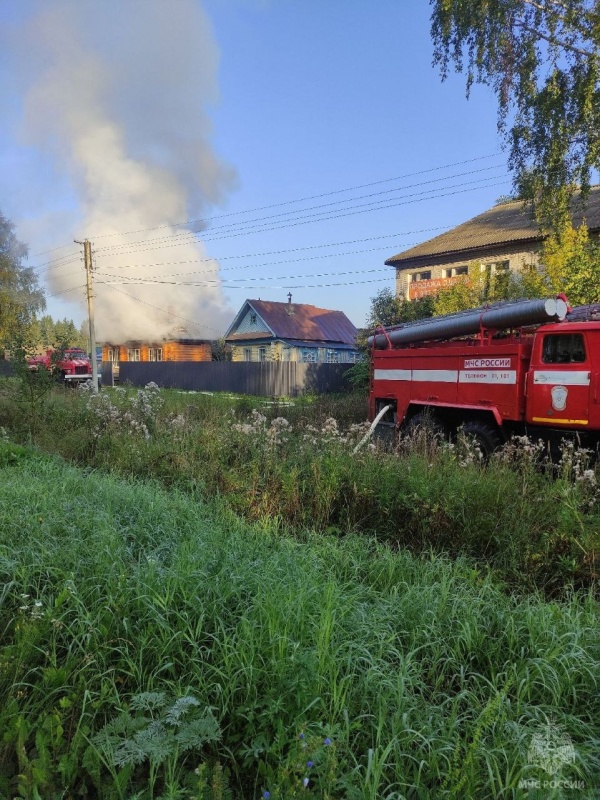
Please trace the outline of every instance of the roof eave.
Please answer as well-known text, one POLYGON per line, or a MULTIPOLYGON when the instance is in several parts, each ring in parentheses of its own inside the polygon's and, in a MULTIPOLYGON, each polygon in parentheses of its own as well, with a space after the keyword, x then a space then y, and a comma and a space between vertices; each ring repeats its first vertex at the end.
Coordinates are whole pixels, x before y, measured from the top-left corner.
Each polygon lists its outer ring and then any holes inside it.
POLYGON ((471 261, 475 260, 480 256, 506 250, 509 246, 513 248, 522 245, 538 244, 543 240, 544 236, 539 235, 516 240, 498 242, 497 244, 489 244, 475 248, 450 250, 405 258, 398 258, 394 257, 386 260, 383 264, 398 269, 407 269, 427 264, 442 263, 450 261, 463 260, 471 261))
POLYGON ((273 336, 277 336, 273 330, 264 320, 257 310, 252 304, 252 301, 247 299, 244 302, 240 310, 223 336, 225 340, 239 324, 243 318, 244 313, 247 307, 259 316, 273 336))

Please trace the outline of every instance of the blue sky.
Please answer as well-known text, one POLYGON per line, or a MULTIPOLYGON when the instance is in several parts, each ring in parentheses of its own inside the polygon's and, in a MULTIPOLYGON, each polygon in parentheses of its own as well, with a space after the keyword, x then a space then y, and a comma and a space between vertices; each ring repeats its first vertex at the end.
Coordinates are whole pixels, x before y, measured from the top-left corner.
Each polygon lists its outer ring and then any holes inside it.
POLYGON ((382 287, 394 288, 393 270, 384 267, 384 259, 462 222, 490 207, 512 188, 496 127, 496 106, 490 89, 475 86, 467 102, 463 76, 452 75, 444 84, 432 64, 428 3, 423 0, 364 2, 321 1, 185 0, 128 0, 123 4, 130 15, 122 18, 110 2, 55 0, 48 4, 63 14, 44 18, 44 3, 27 0, 17 8, 5 1, 0 7, 5 35, 21 45, 2 57, 0 87, 9 102, 8 125, 0 137, 0 165, 4 179, 0 210, 13 221, 44 281, 59 271, 47 260, 61 257, 71 268, 62 282, 48 281, 48 312, 82 321, 86 311, 78 271, 76 238, 89 236, 97 253, 100 328, 104 338, 134 311, 117 308, 126 291, 129 305, 152 326, 158 317, 185 325, 196 336, 216 336, 247 298, 303 302, 344 311, 356 325, 363 326, 372 298, 382 287), (176 257, 170 238, 187 229, 175 223, 203 219, 200 257, 176 257), (88 87, 94 86, 97 125, 73 136, 77 108, 86 108, 88 87), (76 31, 92 29, 85 47, 63 56, 70 44, 64 20, 76 31), (130 215, 126 199, 140 207, 139 196, 153 198, 144 214, 130 215), (120 182, 125 170, 149 164, 125 189, 120 182), (104 131, 102 142, 78 161, 79 149, 104 131), (128 24, 139 31, 134 45, 127 46, 128 24), (70 64, 81 79, 71 84, 70 64), (120 154, 113 165, 109 154, 118 148, 120 154), (105 249, 113 240, 121 250, 105 249))

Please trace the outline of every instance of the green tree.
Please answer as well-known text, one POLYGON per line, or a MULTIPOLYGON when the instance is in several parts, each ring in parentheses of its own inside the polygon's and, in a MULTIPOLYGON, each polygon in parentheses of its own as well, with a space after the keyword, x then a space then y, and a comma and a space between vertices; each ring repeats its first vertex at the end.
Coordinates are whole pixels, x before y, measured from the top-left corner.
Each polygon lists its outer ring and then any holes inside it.
POLYGON ((226 343, 224 338, 219 338, 211 342, 212 361, 232 361, 232 351, 231 346, 226 343))
POLYGON ((510 149, 509 163, 519 195, 537 201, 538 219, 553 222, 552 227, 560 228, 569 218, 569 201, 576 186, 588 189, 592 170, 600 167, 600 6, 596 0, 432 0, 431 32, 434 46, 434 64, 440 67, 442 80, 448 76, 451 64, 458 72, 466 70, 468 95, 473 82, 491 86, 497 97, 499 129, 510 149))
POLYGON ((84 322, 78 329, 73 321, 66 318, 56 321, 48 314, 30 321, 28 339, 35 350, 40 352, 61 346, 78 347, 88 351, 88 337, 86 333, 86 326, 84 322))
POLYGON ((367 327, 369 331, 380 325, 389 326, 424 318, 431 317, 433 313, 434 300, 432 296, 427 296, 411 301, 395 295, 389 288, 384 288, 371 300, 371 306, 367 320, 367 327))
POLYGON ((368 337, 374 329, 380 326, 387 327, 432 316, 434 307, 434 296, 427 296, 411 301, 395 295, 391 289, 385 287, 371 301, 371 305, 365 328, 360 330, 356 340, 362 355, 362 359, 345 373, 346 380, 356 389, 362 389, 368 387, 369 381, 369 355, 367 341, 368 337))
POLYGON ((528 286, 531 295, 542 296, 564 291, 572 305, 577 305, 598 302, 600 298, 600 245, 597 240, 590 239, 586 224, 574 229, 570 224, 558 232, 546 238, 540 256, 540 266, 529 265, 523 272, 523 280, 528 286))
POLYGON ((0 348, 5 349, 15 337, 22 337, 23 333, 29 326, 37 313, 45 307, 45 299, 34 270, 22 264, 27 255, 27 247, 18 240, 14 232, 14 225, 0 213, 0 348))
POLYGON ((468 275, 457 278, 448 286, 440 290, 434 299, 433 306, 435 316, 476 308, 483 305, 503 301, 546 296, 565 289, 554 290, 545 282, 539 269, 533 265, 527 267, 521 272, 514 272, 507 270, 493 271, 490 266, 477 263, 471 265, 468 275))

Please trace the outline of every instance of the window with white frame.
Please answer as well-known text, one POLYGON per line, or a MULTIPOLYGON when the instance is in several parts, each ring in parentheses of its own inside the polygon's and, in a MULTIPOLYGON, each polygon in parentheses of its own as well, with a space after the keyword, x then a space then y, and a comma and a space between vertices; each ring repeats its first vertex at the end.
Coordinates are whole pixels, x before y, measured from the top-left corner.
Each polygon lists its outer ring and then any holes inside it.
POLYGON ((328 349, 326 355, 327 363, 340 363, 340 351, 333 349, 328 349))
POLYGON ((119 348, 107 348, 107 361, 114 363, 118 363, 119 359, 119 348))
POLYGON ((432 276, 431 269, 426 271, 412 273, 411 278, 411 282, 415 282, 427 280, 431 280, 432 276))
POLYGON ((305 347, 301 349, 301 362, 306 363, 316 363, 318 359, 318 349, 315 347, 305 347))
POLYGON ((264 363, 267 359, 267 349, 265 346, 261 346, 260 348, 259 346, 259 361, 264 363))
POLYGON ((244 361, 249 362, 253 361, 252 360, 252 348, 246 347, 248 348, 244 348, 244 361))
POLYGON ((128 361, 137 362, 141 361, 140 360, 140 350, 141 349, 138 348, 134 349, 128 349, 128 361))
POLYGON ((362 358, 361 353, 357 351, 349 351, 347 354, 347 362, 350 363, 358 363, 362 358))
POLYGON ((504 273, 508 271, 510 266, 510 260, 504 260, 502 261, 486 263, 481 266, 481 271, 490 273, 488 274, 504 273))
POLYGON ((154 361, 159 362, 163 360, 163 352, 162 348, 149 348, 149 361, 154 361))
POLYGON ((462 266, 447 268, 442 271, 442 278, 450 278, 459 276, 464 275, 468 275, 468 266, 462 266))

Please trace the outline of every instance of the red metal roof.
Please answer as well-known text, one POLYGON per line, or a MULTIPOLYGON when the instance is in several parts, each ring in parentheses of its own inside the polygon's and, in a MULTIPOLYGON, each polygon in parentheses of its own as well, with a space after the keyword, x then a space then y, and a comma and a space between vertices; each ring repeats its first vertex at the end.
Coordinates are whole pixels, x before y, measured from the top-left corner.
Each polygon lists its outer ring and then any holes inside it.
MULTIPOLYGON (((278 338, 308 341, 333 342, 355 345, 358 330, 343 312, 319 308, 309 304, 286 303, 257 300, 246 300, 247 304, 251 306, 272 331, 274 335, 278 338)), ((252 338, 246 334, 243 338, 252 338)))

